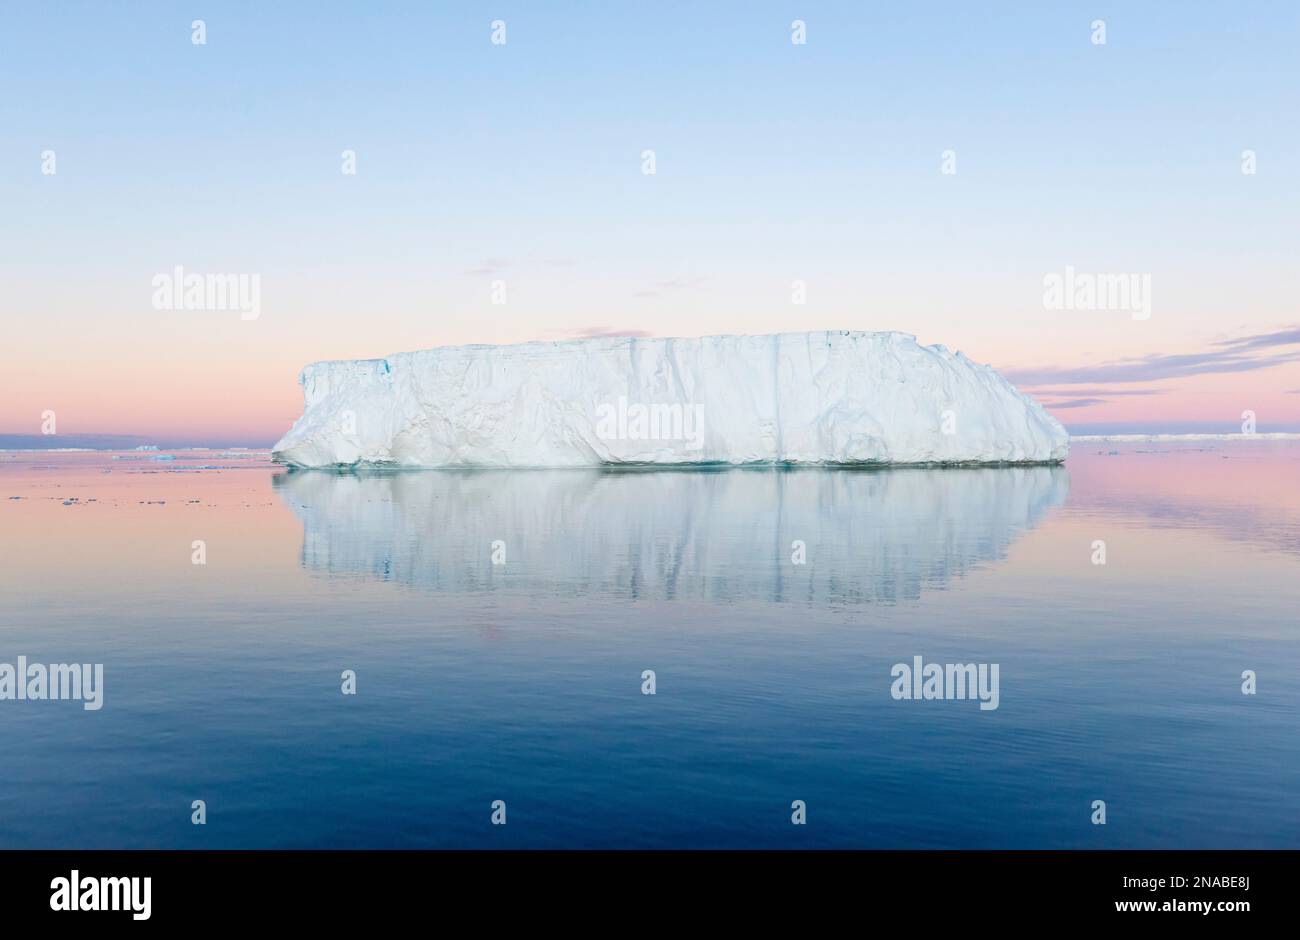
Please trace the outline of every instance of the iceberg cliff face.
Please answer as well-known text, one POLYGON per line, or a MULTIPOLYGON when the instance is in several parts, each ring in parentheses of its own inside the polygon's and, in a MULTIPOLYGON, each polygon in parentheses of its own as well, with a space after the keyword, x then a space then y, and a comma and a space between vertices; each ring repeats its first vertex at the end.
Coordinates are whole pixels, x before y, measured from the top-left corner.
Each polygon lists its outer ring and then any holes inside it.
POLYGON ((306 366, 301 375, 305 412, 272 450, 276 460, 300 467, 377 466, 408 467, 586 467, 612 465, 895 464, 1020 463, 1060 462, 1068 452, 1068 436, 1061 424, 995 372, 941 346, 923 347, 907 334, 829 331, 758 336, 722 336, 680 339, 605 338, 499 346, 448 347, 394 355, 382 360, 328 361, 306 366))

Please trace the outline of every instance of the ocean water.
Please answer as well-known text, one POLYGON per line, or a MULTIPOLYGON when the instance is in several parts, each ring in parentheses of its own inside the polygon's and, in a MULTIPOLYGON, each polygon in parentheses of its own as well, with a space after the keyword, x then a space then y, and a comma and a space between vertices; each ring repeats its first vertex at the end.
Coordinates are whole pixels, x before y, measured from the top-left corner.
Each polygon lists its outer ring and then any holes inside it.
POLYGON ((0 454, 0 663, 103 663, 103 708, 91 712, 75 701, 0 701, 0 847, 750 847, 1055 848, 1300 847, 1300 444, 1237 442, 1077 444, 1064 467, 985 469, 289 473, 258 453, 0 454), (998 701, 895 699, 891 668, 920 656, 925 662, 998 664, 998 701), (192 801, 206 802, 206 825, 191 824, 192 801), (494 800, 506 802, 506 826, 491 824, 494 800), (342 694, 344 669, 356 672, 356 695, 342 694), (1257 694, 1242 694, 1244 670, 1256 672, 1257 694), (791 824, 793 801, 806 805, 806 825, 791 824), (1094 800, 1106 802, 1106 825, 1093 825, 1094 800), (644 671, 654 671, 655 695, 643 694, 644 671))

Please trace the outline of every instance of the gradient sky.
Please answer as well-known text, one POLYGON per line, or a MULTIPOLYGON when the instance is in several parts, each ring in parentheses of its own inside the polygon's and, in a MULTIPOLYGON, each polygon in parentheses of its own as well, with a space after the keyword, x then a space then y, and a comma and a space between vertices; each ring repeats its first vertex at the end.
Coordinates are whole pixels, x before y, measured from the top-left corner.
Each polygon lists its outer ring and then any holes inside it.
POLYGON ((0 433, 39 434, 42 411, 55 410, 61 434, 112 433, 269 445, 302 411, 297 371, 317 358, 365 358, 436 345, 563 338, 602 332, 673 335, 839 328, 901 330, 994 364, 1076 430, 1237 430, 1248 408, 1262 430, 1300 430, 1300 317, 1294 298, 1300 255, 1300 7, 1292 2, 788 3, 190 3, 30 3, 7 7, 0 37, 0 306, 0 433), (155 311, 151 278, 180 264, 193 273, 259 273, 263 312, 252 322, 233 312, 155 311), (1150 273, 1153 314, 1044 309, 1043 277, 1065 270, 1150 273), (490 43, 491 20, 507 21, 507 45, 490 43), (790 43, 791 20, 807 21, 807 45, 790 43), (192 19, 206 20, 207 45, 191 44, 192 19), (357 175, 341 173, 342 150, 357 151, 357 175), (642 150, 656 150, 657 174, 641 174, 642 150), (505 280, 509 303, 492 304, 490 283, 505 280), (957 151, 957 175, 939 172, 946 149, 957 151), (1106 20, 1106 45, 1091 43, 1093 19, 1106 20), (1258 173, 1240 172, 1244 149, 1257 152, 1258 173), (791 303, 793 280, 807 282, 807 304, 791 303), (56 151, 57 174, 41 174, 44 150, 56 151))

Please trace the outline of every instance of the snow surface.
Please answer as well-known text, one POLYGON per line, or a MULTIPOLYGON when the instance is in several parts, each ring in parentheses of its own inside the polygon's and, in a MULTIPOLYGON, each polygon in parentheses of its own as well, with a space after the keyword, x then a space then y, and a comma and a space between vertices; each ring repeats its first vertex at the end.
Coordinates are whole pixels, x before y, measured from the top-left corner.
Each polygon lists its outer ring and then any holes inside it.
POLYGON ((325 361, 307 366, 300 375, 306 410, 273 449, 274 459, 299 467, 378 466, 405 467, 585 467, 615 465, 896 464, 1023 463, 1060 462, 1068 454, 1068 434, 1059 422, 993 370, 939 346, 921 347, 911 335, 894 332, 823 331, 769 335, 647 339, 620 337, 498 346, 474 345, 395 354, 384 359, 325 361))

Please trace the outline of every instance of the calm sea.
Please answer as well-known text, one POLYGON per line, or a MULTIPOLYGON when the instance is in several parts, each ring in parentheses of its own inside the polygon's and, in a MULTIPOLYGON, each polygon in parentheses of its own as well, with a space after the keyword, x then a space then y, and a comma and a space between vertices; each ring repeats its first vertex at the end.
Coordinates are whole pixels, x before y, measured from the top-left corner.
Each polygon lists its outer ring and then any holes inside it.
POLYGON ((103 663, 103 707, 93 712, 74 701, 0 700, 0 847, 1300 847, 1300 445, 1285 442, 1081 443, 1064 467, 991 469, 289 473, 255 453, 0 454, 0 663, 103 663), (998 664, 998 701, 895 699, 891 669, 920 656, 926 664, 998 664), (192 825, 193 801, 205 801, 206 825, 192 825), (491 824, 496 800, 505 801, 506 825, 491 824), (793 802, 806 806, 806 825, 792 825, 793 802), (1242 694, 1247 669, 1255 672, 1255 695, 1242 694), (345 670, 355 673, 355 694, 343 694, 345 670))

